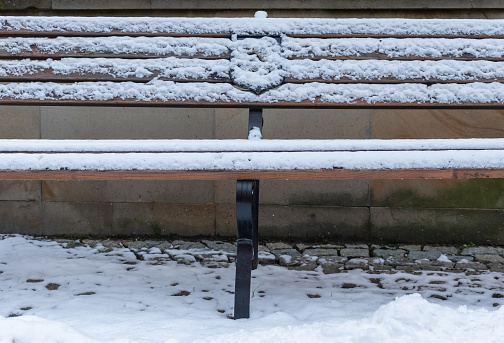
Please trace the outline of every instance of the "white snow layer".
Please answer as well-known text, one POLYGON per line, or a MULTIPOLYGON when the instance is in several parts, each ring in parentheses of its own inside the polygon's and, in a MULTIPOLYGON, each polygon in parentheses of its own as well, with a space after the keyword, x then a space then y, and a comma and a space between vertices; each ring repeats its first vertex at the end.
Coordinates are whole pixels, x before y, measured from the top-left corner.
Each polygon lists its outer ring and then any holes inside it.
POLYGON ((504 20, 481 20, 473 19, 469 20, 453 19, 327 19, 261 18, 143 18, 139 17, 129 18, 107 17, 13 17, 0 17, 0 29, 7 31, 14 31, 27 30, 39 32, 61 32, 65 31, 78 32, 97 32, 108 33, 112 32, 165 33, 192 33, 196 34, 217 32, 244 35, 327 34, 349 35, 354 34, 399 35, 416 35, 420 36, 443 35, 499 36, 504 34, 504 20))
MULTIPOLYGON (((87 246, 65 249, 55 242, 14 235, 0 235, 0 342, 38 343, 43 342, 76 343, 189 343, 204 342, 233 343, 237 342, 250 343, 268 342, 283 343, 317 342, 388 343, 421 342, 438 343, 501 343, 504 336, 504 308, 501 300, 493 295, 503 293, 503 273, 473 274, 437 272, 368 274, 360 270, 351 270, 345 273, 325 274, 321 271, 296 271, 277 266, 261 266, 252 272, 251 319, 231 321, 225 316, 233 314, 234 264, 227 268, 208 268, 196 262, 190 265, 179 264, 175 261, 166 261, 161 265, 148 259, 155 252, 143 251, 145 260, 138 260, 128 248, 116 248, 110 251, 99 245, 94 248, 87 246), (45 286, 51 282, 61 286, 56 290, 48 290, 45 286), (172 296, 185 290, 188 296, 172 296), (355 284, 354 288, 343 288, 348 283, 355 284), (312 299, 306 295, 319 295, 312 299), (445 291, 436 290, 441 286, 445 291)), ((170 253, 183 251, 168 248, 170 253)))
POLYGON ((79 82, 70 84, 46 83, 37 82, 0 84, 0 99, 31 100, 76 100, 107 101, 120 99, 124 100, 148 102, 191 101, 214 103, 218 102, 241 103, 245 102, 260 103, 305 102, 309 103, 318 100, 322 102, 334 104, 350 104, 359 102, 363 104, 386 103, 419 104, 459 104, 466 103, 483 104, 500 103, 504 102, 504 84, 496 82, 488 83, 477 82, 466 84, 439 84, 429 85, 412 83, 408 84, 328 84, 315 82, 304 84, 286 84, 258 95, 243 91, 228 83, 178 83, 170 81, 155 80, 145 84, 129 82, 79 82))
POLYGON ((182 170, 300 170, 339 169, 362 170, 405 169, 438 169, 461 168, 475 169, 492 168, 504 168, 504 150, 444 150, 440 151, 381 151, 289 152, 240 152, 180 153, 56 153, 49 154, 37 153, 0 153, 0 170, 35 170, 39 171, 52 170, 165 170, 169 171, 182 170))

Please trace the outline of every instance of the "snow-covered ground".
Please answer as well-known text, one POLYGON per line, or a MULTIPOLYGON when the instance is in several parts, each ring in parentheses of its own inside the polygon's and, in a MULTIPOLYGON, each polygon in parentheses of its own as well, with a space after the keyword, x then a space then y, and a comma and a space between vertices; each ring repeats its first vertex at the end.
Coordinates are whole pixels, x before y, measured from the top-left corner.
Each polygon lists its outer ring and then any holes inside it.
POLYGON ((142 262, 127 248, 118 248, 108 251, 99 245, 94 248, 83 246, 67 249, 57 242, 20 236, 0 235, 0 342, 53 342, 68 343, 91 342, 169 342, 402 342, 502 342, 504 337, 504 276, 501 272, 469 275, 462 273, 424 272, 413 274, 399 272, 371 274, 359 270, 327 275, 317 270, 313 272, 292 271, 278 266, 261 266, 253 272, 251 318, 246 320, 229 320, 233 312, 234 266, 215 268, 203 267, 198 262, 186 265, 160 259, 154 247, 142 262))

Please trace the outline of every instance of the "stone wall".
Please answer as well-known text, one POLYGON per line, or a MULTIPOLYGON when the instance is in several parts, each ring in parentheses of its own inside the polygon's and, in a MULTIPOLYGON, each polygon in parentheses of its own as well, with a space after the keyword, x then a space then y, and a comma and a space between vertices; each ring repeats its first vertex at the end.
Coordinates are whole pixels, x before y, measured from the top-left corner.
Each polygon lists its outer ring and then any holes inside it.
MULTIPOLYGON (((504 180, 350 180, 346 181, 265 181, 261 183, 260 230, 263 238, 319 241, 346 241, 404 243, 504 244, 504 180)), ((129 236, 146 235, 214 236, 231 237, 235 234, 234 193, 235 183, 228 181, 164 181, 104 181, 4 182, 0 183, 0 232, 53 235, 129 236)), ((247 138, 247 111, 242 109, 188 109, 84 107, 2 107, 0 111, 0 138, 86 139, 139 138, 247 138)), ((394 16, 409 17, 504 17, 504 1, 492 1, 256 1, 254 10, 248 7, 251 2, 231 1, 73 0, 0 1, 0 9, 7 15, 207 15, 252 15, 258 9, 267 9, 271 16, 362 17, 394 16)), ((504 137, 504 110, 265 110, 263 138, 376 138, 445 138, 504 137)))

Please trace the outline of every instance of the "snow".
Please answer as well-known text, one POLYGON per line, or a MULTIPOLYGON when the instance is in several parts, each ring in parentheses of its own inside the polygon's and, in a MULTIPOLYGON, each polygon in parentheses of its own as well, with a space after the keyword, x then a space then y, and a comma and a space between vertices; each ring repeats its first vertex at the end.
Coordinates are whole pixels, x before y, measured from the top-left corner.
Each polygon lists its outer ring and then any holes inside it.
POLYGON ((308 18, 304 19, 292 18, 171 18, 134 17, 130 18, 106 17, 40 17, 6 16, 0 18, 0 29, 13 32, 25 30, 32 30, 36 32, 100 32, 104 33, 117 32, 159 33, 190 33, 199 34, 212 32, 245 35, 327 34, 347 35, 352 34, 401 35, 433 36, 442 35, 497 36, 504 35, 504 20, 421 19, 326 19, 308 18))
POLYGON ((253 272, 251 307, 251 318, 234 321, 227 318, 233 311, 234 266, 215 268, 202 267, 198 262, 186 266, 169 260, 162 264, 151 263, 150 259, 138 260, 129 249, 119 248, 108 251, 98 244, 95 248, 84 246, 66 249, 54 241, 15 235, 0 235, 0 342, 120 343, 237 342, 372 342, 376 343, 405 342, 501 342, 504 335, 504 306, 495 306, 501 299, 492 296, 503 291, 504 274, 487 272, 480 275, 468 275, 461 273, 435 272, 367 274, 359 269, 337 274, 324 274, 319 270, 308 272, 288 270, 278 266, 261 266, 253 272), (49 282, 60 285, 57 290, 46 289, 49 282), (341 288, 344 283, 354 283, 355 288, 341 288), (189 293, 185 296, 172 296, 182 291, 189 293), (444 301, 434 295, 448 295, 444 301), (312 299, 306 295, 320 295, 312 299), (383 288, 376 286, 377 279, 383 288))
POLYGON ((435 36, 445 34, 482 35, 504 35, 504 21, 497 20, 309 19, 288 19, 266 18, 260 10, 255 18, 86 18, 0 17, 0 26, 14 36, 0 39, 0 51, 15 56, 46 56, 47 60, 0 60, 0 76, 37 75, 47 73, 55 75, 108 75, 119 80, 139 78, 149 83, 121 82, 86 82, 64 83, 46 82, 9 83, 0 85, 0 100, 114 101, 119 99, 135 102, 257 103, 272 104, 294 102, 361 105, 378 103, 409 104, 502 104, 504 100, 504 85, 496 81, 504 76, 503 62, 498 60, 504 58, 504 40, 493 38, 481 39, 459 38, 414 38, 427 30, 435 36), (151 37, 139 36, 77 37, 17 37, 15 33, 24 30, 61 32, 66 30, 84 32, 95 32, 182 33, 200 34, 211 32, 229 32, 228 37, 151 37), (288 34, 328 34, 409 34, 409 38, 344 38, 289 37, 288 34), (422 84, 428 81, 480 81, 467 84, 422 84), (369 84, 365 81, 384 81, 420 82, 403 84, 369 84), (363 82, 348 84, 326 84, 325 80, 363 82), (295 80, 306 80, 304 85, 287 83, 295 80), (185 82, 195 80, 212 81, 208 83, 185 82), (137 56, 154 57, 142 61, 137 56), (253 38, 249 35, 266 35, 253 38))

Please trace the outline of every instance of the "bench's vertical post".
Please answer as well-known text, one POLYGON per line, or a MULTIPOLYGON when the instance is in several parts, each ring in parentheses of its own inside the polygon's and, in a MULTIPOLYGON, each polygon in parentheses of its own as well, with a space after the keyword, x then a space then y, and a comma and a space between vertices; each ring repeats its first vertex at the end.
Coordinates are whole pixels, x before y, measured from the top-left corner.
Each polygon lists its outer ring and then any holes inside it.
MULTIPOLYGON (((258 265, 258 214, 259 192, 259 180, 255 180, 255 186, 254 197, 252 204, 252 214, 253 236, 253 241, 254 255, 253 260, 252 269, 256 269, 258 265)), ((250 133, 254 128, 258 128, 262 135, 263 119, 263 112, 262 108, 250 108, 249 111, 248 132, 250 133)), ((252 138, 249 134, 249 139, 252 138)), ((261 137, 254 137, 257 138, 261 137)))
MULTIPOLYGON (((257 268, 258 262, 258 217, 259 195, 259 180, 238 180, 236 188, 236 205, 237 227, 237 247, 236 270, 234 319, 249 318, 250 314, 250 299, 251 277, 251 270, 257 268)), ((248 126, 249 138, 252 138, 250 134, 251 130, 255 128, 262 130, 262 109, 249 109, 249 124, 248 126)), ((253 138, 261 138, 257 136, 253 138)))
POLYGON ((237 233, 237 248, 236 269, 235 296, 234 319, 249 318, 250 306, 251 271, 254 252, 254 231, 253 214, 254 208, 253 204, 254 200, 257 196, 255 191, 256 180, 237 180, 236 208, 238 232, 237 233))

